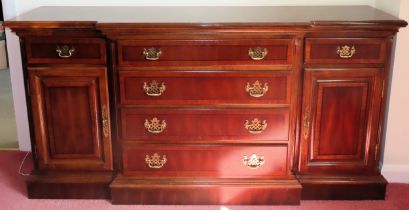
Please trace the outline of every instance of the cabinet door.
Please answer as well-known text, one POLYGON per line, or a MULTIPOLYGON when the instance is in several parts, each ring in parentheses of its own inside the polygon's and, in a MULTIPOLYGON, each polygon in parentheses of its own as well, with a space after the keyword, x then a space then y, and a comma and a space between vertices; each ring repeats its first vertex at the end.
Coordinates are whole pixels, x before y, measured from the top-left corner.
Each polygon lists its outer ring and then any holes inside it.
POLYGON ((381 76, 382 69, 306 69, 304 77, 302 126, 301 133, 301 141, 300 172, 306 174, 343 174, 371 174, 377 172, 375 158, 377 149, 378 127, 381 100, 382 84, 381 76))
POLYGON ((32 108, 33 120, 38 163, 39 169, 62 170, 108 170, 112 169, 112 157, 111 146, 108 92, 106 70, 105 68, 72 68, 68 69, 62 68, 28 68, 32 108))

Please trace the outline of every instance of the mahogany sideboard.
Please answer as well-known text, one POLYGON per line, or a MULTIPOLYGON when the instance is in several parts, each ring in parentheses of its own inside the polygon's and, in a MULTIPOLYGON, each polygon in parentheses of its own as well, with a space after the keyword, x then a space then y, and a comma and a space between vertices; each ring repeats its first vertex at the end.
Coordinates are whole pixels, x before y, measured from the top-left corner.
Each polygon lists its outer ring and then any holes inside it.
POLYGON ((35 168, 26 180, 29 198, 92 198, 111 199, 113 204, 299 204, 300 199, 384 199, 387 182, 380 173, 379 164, 386 101, 390 70, 393 39, 400 27, 406 27, 406 22, 368 6, 316 6, 310 7, 40 7, 4 23, 20 37, 26 93, 35 168))

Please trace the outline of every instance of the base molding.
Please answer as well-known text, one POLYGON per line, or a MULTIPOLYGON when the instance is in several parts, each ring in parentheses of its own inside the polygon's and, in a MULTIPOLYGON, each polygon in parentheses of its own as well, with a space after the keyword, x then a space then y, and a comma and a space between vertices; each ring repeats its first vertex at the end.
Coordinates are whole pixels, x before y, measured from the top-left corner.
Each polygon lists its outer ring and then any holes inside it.
POLYGON ((112 172, 92 172, 70 173, 57 173, 32 173, 26 180, 28 197, 31 199, 92 199, 109 199, 111 195, 109 185, 113 181, 113 176, 112 172))
POLYGON ((302 192, 301 199, 304 200, 381 200, 385 199, 386 187, 388 183, 382 175, 366 177, 362 176, 335 177, 327 176, 319 176, 301 175, 297 175, 298 180, 302 186, 302 192))
POLYGON ((385 199, 386 187, 388 183, 382 175, 369 177, 361 176, 346 176, 342 177, 326 176, 296 175, 296 177, 285 179, 183 179, 160 178, 153 179, 130 177, 119 175, 114 179, 112 172, 82 172, 80 173, 61 173, 31 174, 26 180, 28 196, 31 199, 111 199, 113 204, 148 204, 171 205, 207 205, 211 204, 226 205, 298 205, 301 200, 380 200, 385 199))
POLYGON ((153 180, 129 178, 123 176, 118 176, 111 184, 112 204, 163 204, 182 205, 186 204, 193 205, 206 205, 210 204, 229 205, 300 205, 301 186, 296 179, 277 180, 257 179, 176 179, 151 179, 153 180))

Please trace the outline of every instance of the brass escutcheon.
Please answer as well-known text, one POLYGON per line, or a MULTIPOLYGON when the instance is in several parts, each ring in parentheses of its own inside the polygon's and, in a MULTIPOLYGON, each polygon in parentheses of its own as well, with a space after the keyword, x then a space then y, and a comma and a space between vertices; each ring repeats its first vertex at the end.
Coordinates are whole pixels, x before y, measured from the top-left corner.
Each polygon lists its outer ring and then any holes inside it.
POLYGON ((167 161, 167 159, 165 155, 162 156, 162 158, 156 153, 155 152, 152 156, 146 155, 145 160, 145 161, 150 169, 151 168, 157 169, 162 168, 167 161))
POLYGON ((245 121, 244 126, 248 131, 249 133, 253 134, 257 134, 261 133, 266 129, 267 125, 266 119, 262 121, 257 118, 254 118, 254 119, 250 121, 248 120, 245 121))
POLYGON ((311 124, 310 117, 310 108, 308 105, 305 109, 303 121, 304 131, 304 137, 306 140, 309 136, 310 128, 311 124))
POLYGON ((144 92, 149 96, 160 96, 166 89, 166 87, 164 83, 163 82, 160 84, 155 80, 153 80, 149 85, 145 82, 144 81, 143 88, 144 92))
POLYGON ((253 154, 249 156, 244 156, 243 160, 243 164, 249 168, 250 169, 256 169, 260 167, 265 163, 264 157, 262 154, 260 157, 255 154, 253 154))
POLYGON ((256 47, 255 49, 254 47, 254 50, 251 48, 248 49, 248 54, 252 60, 261 60, 265 58, 265 57, 268 53, 267 49, 265 48, 260 47, 256 47))
POLYGON ((72 45, 71 47, 67 45, 63 45, 61 46, 57 46, 56 51, 57 52, 59 57, 62 58, 69 58, 74 54, 75 50, 75 49, 72 45))
POLYGON ((249 84, 251 83, 247 83, 247 85, 245 87, 245 91, 249 93, 250 96, 255 97, 260 97, 264 96, 267 91, 268 91, 269 87, 268 88, 268 83, 264 83, 264 85, 262 85, 258 80, 251 85, 249 84))
POLYGON ((110 125, 109 127, 108 114, 107 108, 104 104, 104 106, 102 106, 102 120, 103 134, 105 138, 109 137, 110 125))
POLYGON ((155 117, 151 120, 145 119, 144 125, 148 132, 156 134, 163 132, 167 125, 165 121, 165 120, 160 121, 158 118, 155 117))
POLYGON ((147 49, 145 47, 143 50, 143 55, 145 55, 145 59, 151 61, 159 60, 160 57, 162 53, 161 49, 156 48, 152 47, 147 49))
POLYGON ((354 46, 351 47, 347 45, 343 45, 345 46, 339 46, 337 47, 337 51, 336 51, 340 58, 349 59, 347 58, 352 58, 353 56, 356 52, 356 50, 354 46))

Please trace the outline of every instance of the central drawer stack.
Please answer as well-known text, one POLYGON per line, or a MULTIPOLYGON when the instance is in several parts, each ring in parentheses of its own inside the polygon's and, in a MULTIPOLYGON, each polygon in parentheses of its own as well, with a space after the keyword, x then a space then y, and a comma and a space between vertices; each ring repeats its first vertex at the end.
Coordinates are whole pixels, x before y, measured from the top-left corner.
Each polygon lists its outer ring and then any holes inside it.
MULTIPOLYGON (((293 38, 264 38, 259 39, 159 40, 121 40, 117 41, 118 65, 118 86, 119 90, 118 109, 118 133, 121 149, 122 172, 111 185, 113 203, 123 203, 133 197, 135 203, 162 203, 183 204, 184 196, 194 196, 198 204, 212 203, 211 199, 218 199, 218 203, 230 203, 257 204, 257 199, 234 198, 235 194, 230 192, 239 189, 246 191, 252 190, 252 196, 264 196, 259 200, 272 199, 271 203, 278 201, 280 196, 294 196, 290 193, 277 196, 283 188, 293 190, 295 195, 292 202, 297 202, 300 187, 291 174, 291 155, 293 143, 290 139, 292 94, 292 64, 295 51, 295 44, 293 38)), ((292 201, 286 197, 286 202, 292 201)))

